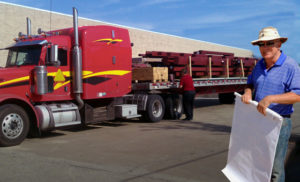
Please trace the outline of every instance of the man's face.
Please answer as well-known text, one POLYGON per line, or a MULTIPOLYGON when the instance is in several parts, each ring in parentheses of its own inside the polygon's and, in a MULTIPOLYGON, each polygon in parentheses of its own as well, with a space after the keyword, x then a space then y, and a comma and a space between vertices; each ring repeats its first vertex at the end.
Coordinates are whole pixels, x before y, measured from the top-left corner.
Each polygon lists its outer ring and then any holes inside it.
POLYGON ((281 42, 278 40, 273 40, 271 41, 262 41, 258 43, 259 48, 262 56, 265 60, 270 60, 276 57, 280 52, 281 42))

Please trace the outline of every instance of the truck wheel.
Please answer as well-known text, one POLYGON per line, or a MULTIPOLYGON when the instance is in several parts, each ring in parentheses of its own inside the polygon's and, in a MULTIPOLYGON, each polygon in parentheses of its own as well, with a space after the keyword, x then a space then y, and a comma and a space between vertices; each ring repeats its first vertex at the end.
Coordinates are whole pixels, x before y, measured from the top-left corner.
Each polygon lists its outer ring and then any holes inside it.
POLYGON ((28 116, 24 110, 24 109, 16 105, 12 104, 7 104, 0 107, 0 146, 12 146, 20 144, 26 137, 28 133, 29 129, 29 120, 28 116))
POLYGON ((234 93, 220 93, 219 96, 219 102, 222 104, 232 104, 234 103, 235 97, 234 93))
POLYGON ((165 102, 166 104, 165 118, 168 119, 179 119, 181 117, 183 109, 182 100, 182 96, 177 94, 167 95, 165 102))
POLYGON ((165 105, 163 100, 161 96, 157 95, 149 95, 148 98, 146 109, 145 117, 147 121, 152 122, 156 122, 160 121, 163 117, 165 112, 165 105))

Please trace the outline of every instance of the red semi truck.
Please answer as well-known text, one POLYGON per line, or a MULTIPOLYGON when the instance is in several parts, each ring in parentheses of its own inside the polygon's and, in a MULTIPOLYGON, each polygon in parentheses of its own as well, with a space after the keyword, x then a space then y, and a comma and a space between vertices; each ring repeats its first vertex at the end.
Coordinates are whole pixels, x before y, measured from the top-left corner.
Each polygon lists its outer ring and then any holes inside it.
MULTIPOLYGON (((78 27, 77 11, 74 7, 74 27, 46 32, 39 31, 39 35, 24 35, 20 34, 13 45, 4 48, 9 51, 6 66, 0 69, 0 146, 7 146, 18 145, 30 134, 35 135, 45 131, 53 130, 61 127, 80 124, 84 125, 96 123, 105 120, 112 120, 116 118, 133 118, 142 117, 149 121, 154 122, 161 120, 164 116, 175 118, 182 113, 181 100, 178 94, 179 81, 154 83, 150 82, 132 83, 132 46, 127 29, 110 26, 88 26, 78 27)), ((242 91, 246 83, 246 77, 204 78, 195 79, 194 83, 198 93, 220 93, 220 99, 224 101, 233 99, 231 92, 242 91)), ((30 32, 30 24, 27 31, 30 32)))

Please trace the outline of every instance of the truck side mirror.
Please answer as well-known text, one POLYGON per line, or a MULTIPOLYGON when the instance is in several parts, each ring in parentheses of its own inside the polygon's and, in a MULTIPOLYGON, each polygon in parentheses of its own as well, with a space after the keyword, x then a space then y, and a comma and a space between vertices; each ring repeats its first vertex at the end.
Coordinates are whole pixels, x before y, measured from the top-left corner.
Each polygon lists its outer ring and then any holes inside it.
POLYGON ((58 45, 51 45, 50 56, 50 62, 54 64, 56 64, 58 61, 58 45))
POLYGON ((60 61, 58 59, 58 45, 51 45, 50 50, 50 64, 55 65, 53 66, 59 67, 60 65, 60 61))

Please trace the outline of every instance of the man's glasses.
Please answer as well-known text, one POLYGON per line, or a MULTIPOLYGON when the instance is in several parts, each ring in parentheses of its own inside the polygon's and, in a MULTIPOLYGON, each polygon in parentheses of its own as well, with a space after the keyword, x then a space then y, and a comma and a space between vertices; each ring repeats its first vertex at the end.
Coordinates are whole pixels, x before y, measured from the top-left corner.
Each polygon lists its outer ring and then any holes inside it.
POLYGON ((259 42, 256 44, 260 47, 266 46, 269 47, 274 46, 275 42, 276 41, 268 41, 266 42, 259 42))

